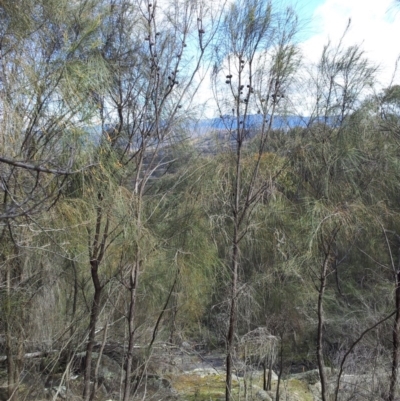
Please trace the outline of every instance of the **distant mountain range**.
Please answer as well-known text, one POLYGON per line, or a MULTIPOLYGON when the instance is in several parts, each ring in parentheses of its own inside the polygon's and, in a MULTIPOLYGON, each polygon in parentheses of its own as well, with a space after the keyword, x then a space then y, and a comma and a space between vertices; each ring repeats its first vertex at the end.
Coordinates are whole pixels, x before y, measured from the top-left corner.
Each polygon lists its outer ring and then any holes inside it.
MULTIPOLYGON (((237 117, 230 115, 226 115, 218 118, 206 119, 200 120, 194 124, 193 130, 195 136, 201 136, 212 131, 231 130, 237 128, 237 117)), ((286 130, 297 127, 305 127, 310 123, 311 117, 299 116, 295 116, 291 115, 287 116, 275 115, 272 122, 272 129, 277 129, 286 130)), ((255 114, 253 115, 247 115, 244 121, 247 128, 261 126, 264 116, 259 114, 255 114)), ((243 123, 241 119, 238 124, 243 123)), ((267 116, 267 120, 272 117, 267 116)))
MULTIPOLYGON (((238 121, 236 117, 232 115, 225 115, 218 118, 202 119, 185 125, 186 134, 197 142, 200 147, 205 148, 212 148, 214 145, 215 134, 219 141, 224 142, 234 142, 235 138, 232 132, 237 128, 238 121)), ((322 119, 312 117, 288 115, 287 116, 275 115, 272 121, 272 129, 286 131, 296 127, 306 127, 311 123, 322 119)), ((245 119, 238 120, 240 125, 244 122, 246 129, 261 127, 264 117, 269 124, 270 115, 266 117, 260 114, 247 115, 245 119)), ((89 141, 98 144, 101 137, 102 128, 100 125, 92 126, 87 129, 89 141)), ((111 137, 114 130, 114 126, 109 124, 104 127, 111 137)), ((157 139, 155 138, 146 146, 151 146, 157 144, 157 139)), ((137 146, 140 146, 141 137, 134 137, 138 142, 137 146)), ((249 132, 249 139, 257 132, 249 132)), ((160 147, 169 146, 168 141, 160 147)), ((121 146, 125 146, 124 139, 122 138, 121 146)), ((132 143, 132 149, 135 149, 135 143, 132 143)), ((330 121, 334 121, 333 116, 330 121)))

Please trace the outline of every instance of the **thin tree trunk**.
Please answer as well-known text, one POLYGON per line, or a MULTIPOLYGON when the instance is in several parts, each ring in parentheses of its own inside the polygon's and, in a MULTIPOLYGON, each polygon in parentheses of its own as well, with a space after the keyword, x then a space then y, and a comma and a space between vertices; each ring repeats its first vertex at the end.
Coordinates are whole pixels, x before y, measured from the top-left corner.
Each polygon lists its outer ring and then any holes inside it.
POLYGON ((394 274, 395 290, 395 319, 393 325, 392 340, 393 338, 392 365, 392 369, 390 378, 389 393, 387 399, 389 401, 395 401, 397 383, 399 363, 400 331, 400 236, 395 232, 386 230, 382 227, 388 249, 394 274), (388 233, 394 234, 397 240, 398 244, 398 252, 397 269, 396 267, 391 249, 390 243, 387 234, 388 233))
POLYGON ((269 365, 268 370, 269 368, 267 380, 266 390, 269 391, 272 389, 272 367, 273 359, 271 355, 271 358, 269 360, 269 365))
POLYGON ((393 325, 393 331, 392 335, 393 341, 392 364, 392 368, 390 380, 390 385, 389 390, 388 401, 395 401, 397 383, 399 363, 400 331, 400 271, 397 271, 395 277, 396 283, 395 296, 395 300, 396 312, 395 319, 393 325))
POLYGON ((11 301, 10 297, 11 293, 11 286, 10 267, 8 264, 7 268, 6 279, 7 290, 6 311, 5 327, 6 341, 6 353, 7 363, 8 385, 8 396, 10 401, 14 400, 13 399, 13 395, 15 390, 14 373, 14 359, 12 349, 12 340, 10 324, 9 324, 11 309, 11 301))
MULTIPOLYGON (((131 272, 130 281, 130 301, 128 319, 128 346, 126 360, 126 364, 125 381, 124 388, 123 401, 128 401, 130 396, 131 384, 132 363, 133 359, 134 341, 134 335, 135 329, 134 324, 136 301, 136 293, 138 281, 138 276, 140 268, 140 261, 137 259, 131 272)), ((137 257, 141 256, 138 253, 137 257)))
POLYGON ((262 365, 263 367, 263 390, 266 391, 270 391, 272 387, 272 358, 267 358, 263 361, 262 365), (268 372, 267 374, 267 370, 268 368, 268 372))
POLYGON ((142 202, 144 186, 144 181, 140 181, 140 174, 142 171, 145 147, 139 155, 135 184, 135 188, 134 192, 137 196, 136 225, 137 229, 136 258, 135 262, 131 268, 130 275, 129 289, 130 293, 130 300, 128 316, 128 346, 126 358, 126 364, 124 390, 123 397, 123 401, 129 401, 131 389, 131 380, 133 356, 135 327, 134 322, 136 311, 136 295, 138 284, 139 275, 141 267, 141 253, 142 217, 142 202))
POLYGON ((230 401, 232 392, 232 375, 233 361, 234 339, 234 331, 236 323, 236 312, 237 292, 238 270, 238 238, 237 227, 235 227, 234 232, 233 243, 232 266, 231 300, 229 320, 229 327, 227 337, 227 345, 226 368, 226 390, 225 397, 226 401, 230 401))
POLYGON ((104 350, 105 345, 107 340, 108 326, 109 320, 107 320, 105 326, 104 325, 103 337, 100 350, 98 354, 98 358, 96 364, 94 375, 93 385, 90 397, 90 401, 94 400, 98 385, 98 374, 100 366, 101 360, 104 350))
POLYGON ((281 335, 280 357, 279 368, 278 379, 276 391, 276 401, 280 401, 280 389, 281 379, 283 371, 283 335, 281 335))
MULTIPOLYGON (((244 216, 245 211, 242 211, 240 217, 241 169, 241 162, 243 137, 240 124, 240 106, 239 102, 236 102, 236 121, 237 125, 236 134, 236 165, 235 178, 233 184, 232 215, 234 227, 233 228, 232 242, 231 277, 231 300, 229 316, 229 326, 227 336, 226 376, 226 388, 225 397, 226 401, 230 401, 232 393, 232 378, 234 339, 234 335, 237 316, 237 294, 238 278, 239 256, 239 230, 241 218, 244 216)), ((241 73, 238 74, 239 86, 241 85, 241 73)))
POLYGON ((73 292, 74 290, 73 298, 72 313, 71 320, 70 337, 72 337, 75 330, 74 323, 76 315, 78 298, 78 290, 79 292, 78 283, 78 279, 76 266, 74 261, 72 263, 74 275, 74 281, 73 292))
POLYGON ((263 368, 263 390, 266 391, 267 391, 267 381, 266 364, 265 360, 262 364, 263 368))
POLYGON ((16 380, 16 367, 14 361, 14 356, 12 350, 13 349, 12 345, 12 341, 10 328, 7 320, 5 324, 6 340, 6 352, 7 362, 8 392, 9 401, 14 401, 17 397, 17 387, 18 383, 16 380))
POLYGON ((104 216, 101 204, 103 200, 103 196, 100 192, 97 194, 99 203, 97 207, 96 226, 92 246, 89 241, 89 249, 91 272, 91 276, 94 289, 94 295, 91 309, 89 327, 89 336, 86 350, 85 363, 84 385, 83 396, 84 401, 88 401, 91 396, 90 385, 93 347, 95 343, 96 328, 100 310, 100 303, 102 291, 106 283, 101 284, 99 276, 99 267, 104 257, 109 231, 109 226, 110 222, 108 214, 107 216, 102 235, 100 234, 104 216))
POLYGON ((72 358, 75 352, 76 344, 74 344, 73 337, 76 329, 75 324, 76 313, 77 309, 78 297, 78 290, 79 292, 78 283, 78 279, 76 267, 75 262, 72 262, 73 278, 74 282, 73 287, 73 294, 72 309, 68 324, 70 325, 69 332, 70 340, 68 346, 68 362, 72 358))
MULTIPOLYGON (((178 281, 178 278, 180 273, 179 268, 178 268, 175 279, 173 283, 164 305, 157 319, 155 326, 154 326, 152 338, 150 343, 148 347, 148 351, 151 351, 151 349, 155 341, 162 318, 167 309, 168 305, 173 294, 178 281)), ((177 312, 177 305, 175 305, 174 316, 174 320, 177 312)))
POLYGON ((100 307, 100 300, 103 286, 102 288, 98 275, 98 270, 99 264, 98 260, 90 260, 91 268, 91 273, 95 291, 91 309, 89 328, 89 336, 86 350, 85 363, 84 386, 83 397, 84 401, 89 401, 91 393, 90 388, 91 368, 93 348, 95 341, 96 328, 97 324, 100 307))
POLYGON ((171 308, 172 312, 171 325, 171 329, 169 337, 169 342, 171 345, 175 343, 174 338, 175 338, 176 326, 176 319, 178 311, 178 306, 176 298, 176 296, 175 295, 173 302, 173 304, 171 308))
MULTIPOLYGON (((6 308, 5 329, 6 345, 7 371, 8 401, 13 401, 18 399, 18 395, 20 375, 23 367, 24 351, 23 341, 21 338, 21 332, 17 322, 12 323, 12 301, 11 297, 12 289, 12 270, 13 266, 7 263, 6 282, 7 293, 6 296, 6 308)), ((23 307, 19 312, 18 320, 24 321, 23 312, 23 307)), ((18 264, 18 255, 16 258, 18 264)))
POLYGON ((321 397, 322 401, 327 401, 326 394, 326 383, 325 366, 323 352, 323 328, 324 320, 323 301, 326 285, 327 272, 329 263, 330 255, 328 252, 325 257, 320 276, 319 280, 320 284, 318 290, 318 308, 317 313, 318 317, 317 338, 317 361, 321 384, 321 397))

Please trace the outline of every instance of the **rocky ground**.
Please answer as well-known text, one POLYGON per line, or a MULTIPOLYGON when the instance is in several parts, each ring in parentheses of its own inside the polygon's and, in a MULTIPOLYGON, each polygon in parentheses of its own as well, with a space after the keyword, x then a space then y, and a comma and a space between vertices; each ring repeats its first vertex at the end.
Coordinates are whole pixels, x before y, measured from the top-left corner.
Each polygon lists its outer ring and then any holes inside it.
MULTIPOLYGON (((167 347, 161 345, 154 349, 150 359, 140 357, 142 350, 138 350, 136 364, 138 374, 133 383, 136 389, 134 399, 143 400, 197 401, 224 400, 225 379, 224 354, 216 352, 208 353, 196 351, 184 343, 182 347, 167 347)), ((21 377, 20 394, 24 400, 68 400, 79 401, 82 390, 83 377, 80 368, 83 355, 78 355, 73 373, 67 374, 67 370, 54 374, 45 375, 39 368, 42 363, 37 362, 38 366, 36 371, 32 365, 30 369, 23 371, 21 377)), ((272 387, 270 391, 263 391, 263 370, 243 365, 240 361, 236 361, 235 372, 233 379, 233 394, 236 399, 249 401, 253 400, 276 401, 278 378, 276 374, 272 372, 272 387)), ((116 346, 109 345, 102 356, 99 371, 99 383, 96 401, 119 400, 122 387, 121 379, 123 371, 121 354, 116 346)), ((320 401, 320 385, 318 371, 312 370, 305 372, 283 377, 280 386, 280 400, 291 401, 320 401)), ((340 387, 343 395, 351 396, 352 400, 362 400, 369 399, 371 375, 358 376, 346 375, 342 378, 340 387)), ((0 401, 6 401, 8 397, 6 391, 6 373, 4 369, 0 373, 0 401)), ((329 391, 333 393, 336 383, 334 373, 327 369, 329 391)), ((100 354, 94 353, 94 365, 97 361, 100 354)))

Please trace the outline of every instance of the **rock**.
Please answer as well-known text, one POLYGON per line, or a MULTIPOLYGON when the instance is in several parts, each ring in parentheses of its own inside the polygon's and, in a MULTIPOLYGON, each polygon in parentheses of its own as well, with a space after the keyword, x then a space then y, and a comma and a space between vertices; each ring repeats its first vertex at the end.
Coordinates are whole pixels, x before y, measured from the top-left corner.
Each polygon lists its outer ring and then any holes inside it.
MULTIPOLYGON (((101 359, 98 373, 99 379, 106 380, 119 380, 121 373, 121 368, 119 364, 109 357, 105 355, 102 355, 101 359)), ((94 362, 94 366, 97 362, 98 358, 98 354, 93 358, 94 362)))
POLYGON ((262 390, 258 390, 256 394, 256 399, 264 401, 273 401, 273 400, 270 396, 267 391, 262 390))
MULTIPOLYGON (((117 391, 119 387, 119 383, 121 375, 121 366, 115 361, 106 355, 102 355, 99 368, 98 375, 98 380, 99 384, 103 384, 107 392, 117 391)), ((93 366, 92 364, 93 373, 98 359, 98 353, 94 359, 93 357, 93 366)))
MULTIPOLYGON (((372 399, 371 395, 375 395, 375 399, 381 399, 382 389, 387 389, 389 385, 388 374, 383 371, 377 371, 372 374, 362 374, 358 375, 354 374, 345 374, 341 376, 339 391, 339 399, 350 399, 356 401, 362 401, 366 399, 372 399)), ((336 380, 332 381, 328 385, 329 391, 333 394, 336 387, 336 380)))
MULTIPOLYGON (((184 353, 176 352, 178 353, 172 354, 164 351, 160 353, 158 349, 157 352, 153 352, 153 353, 146 363, 147 365, 147 371, 151 374, 155 374, 161 376, 168 374, 176 374, 184 370, 189 370, 191 365, 191 359, 195 357, 193 357, 184 353)), ((198 358, 196 358, 196 362, 198 358)))
MULTIPOLYGON (((108 356, 102 353, 98 373, 98 380, 99 388, 102 384, 108 392, 119 390, 119 383, 122 371, 122 367, 115 360, 108 356)), ((76 366, 80 367, 79 371, 83 377, 85 359, 85 353, 81 353, 77 354, 76 359, 76 366)), ((100 354, 96 352, 92 352, 91 375, 91 380, 93 380, 96 367, 100 354)), ((56 377, 54 375, 51 377, 51 381, 46 382, 46 387, 52 387, 59 384, 56 377)))
POLYGON ((53 399, 57 394, 57 398, 58 397, 62 399, 66 399, 67 394, 67 390, 65 386, 60 386, 56 387, 52 387, 51 390, 51 395, 53 399))
POLYGON ((216 370, 217 369, 211 368, 197 368, 192 370, 183 372, 183 374, 195 374, 201 376, 199 377, 214 376, 221 373, 216 370))
POLYGON ((63 374, 51 374, 47 376, 45 382, 45 388, 49 389, 50 388, 54 387, 55 388, 64 383, 63 374))
POLYGON ((147 375, 140 384, 137 390, 136 397, 138 397, 134 399, 159 400, 176 400, 176 391, 172 387, 171 382, 165 378, 155 375, 147 375))
MULTIPOLYGON (((254 378, 261 379, 262 379, 264 372, 259 370, 256 371, 248 372, 247 372, 245 376, 250 376, 254 378)), ((271 379, 272 381, 276 381, 278 380, 278 376, 273 370, 271 373, 271 379)), ((268 377, 268 369, 266 372, 266 377, 268 377)))
POLYGON ((314 384, 309 384, 309 389, 313 396, 313 398, 315 401, 319 401, 321 398, 321 384, 322 383, 318 382, 314 384))
POLYGON ((160 377, 156 375, 151 375, 147 376, 147 385, 152 387, 157 390, 162 389, 169 389, 172 387, 171 384, 166 378, 160 377))
MULTIPOLYGON (((320 381, 320 378, 318 369, 313 369, 315 370, 311 370, 301 373, 294 374, 289 377, 295 379, 296 379, 307 383, 311 385, 313 385, 320 381)), ((328 379, 332 374, 332 369, 330 368, 325 368, 325 373, 328 379)))

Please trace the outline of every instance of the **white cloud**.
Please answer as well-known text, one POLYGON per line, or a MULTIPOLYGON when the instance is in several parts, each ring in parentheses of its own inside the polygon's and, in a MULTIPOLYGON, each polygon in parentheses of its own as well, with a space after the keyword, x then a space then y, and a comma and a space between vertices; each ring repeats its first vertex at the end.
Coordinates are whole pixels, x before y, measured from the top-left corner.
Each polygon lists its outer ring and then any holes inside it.
POLYGON ((345 45, 361 44, 366 55, 371 61, 379 66, 378 79, 383 86, 388 85, 394 72, 396 60, 400 54, 400 9, 396 9, 393 4, 393 0, 327 0, 315 9, 312 24, 312 32, 319 32, 301 45, 305 56, 312 62, 318 61, 323 47, 330 39, 333 45, 338 43, 347 25, 349 19, 351 19, 350 28, 344 40, 345 45))
MULTIPOLYGON (((309 33, 313 32, 312 36, 300 45, 305 59, 313 63, 318 62, 324 46, 330 40, 333 46, 338 44, 347 26, 349 19, 351 19, 351 25, 342 44, 346 46, 357 44, 361 45, 366 57, 373 63, 379 67, 377 78, 379 82, 378 89, 389 85, 393 75, 397 58, 400 56, 400 5, 394 6, 394 0, 327 0, 315 9, 309 26, 304 30, 309 33)), ((196 95, 196 103, 209 105, 205 108, 207 116, 217 116, 215 104, 211 88, 209 72, 205 72, 204 81, 196 95)), ((297 102, 295 106, 300 109, 298 113, 309 114, 315 98, 305 96, 303 87, 301 87, 301 101, 297 102)), ((309 0, 285 0, 284 4, 289 5, 293 2, 298 4, 295 9, 299 10, 301 20, 301 2, 309 0)), ((394 83, 400 84, 400 65, 394 83)))

